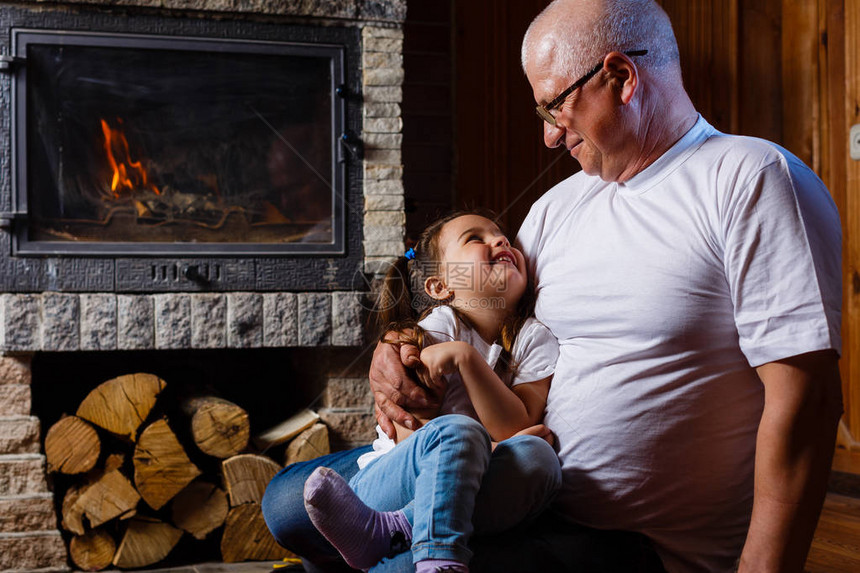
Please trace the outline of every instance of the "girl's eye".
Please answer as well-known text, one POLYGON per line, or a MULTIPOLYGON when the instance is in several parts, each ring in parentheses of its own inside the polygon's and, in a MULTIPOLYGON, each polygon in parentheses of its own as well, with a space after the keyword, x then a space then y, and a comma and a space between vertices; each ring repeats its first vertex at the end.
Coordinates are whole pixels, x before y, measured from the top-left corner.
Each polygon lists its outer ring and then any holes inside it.
POLYGON ((472 235, 468 237, 467 242, 477 241, 481 241, 482 239, 477 235, 472 235))

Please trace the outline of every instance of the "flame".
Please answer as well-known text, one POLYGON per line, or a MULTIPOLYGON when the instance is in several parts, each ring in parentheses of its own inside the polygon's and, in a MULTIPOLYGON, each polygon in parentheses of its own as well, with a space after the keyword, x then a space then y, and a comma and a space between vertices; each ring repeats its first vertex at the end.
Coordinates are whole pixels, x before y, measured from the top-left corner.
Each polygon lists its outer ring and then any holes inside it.
POLYGON ((132 191, 144 189, 149 189, 160 195, 159 190, 154 184, 150 183, 148 175, 140 160, 132 161, 128 142, 121 129, 115 129, 110 127, 106 120, 100 119, 101 125, 104 136, 104 146, 108 161, 113 172, 111 184, 111 190, 118 199, 124 190, 132 191))

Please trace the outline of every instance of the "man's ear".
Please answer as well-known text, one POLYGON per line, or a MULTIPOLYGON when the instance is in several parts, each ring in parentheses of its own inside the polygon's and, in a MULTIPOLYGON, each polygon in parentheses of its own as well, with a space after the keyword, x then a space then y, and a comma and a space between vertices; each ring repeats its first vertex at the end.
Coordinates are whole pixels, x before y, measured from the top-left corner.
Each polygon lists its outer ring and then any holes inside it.
POLYGON ((612 76, 612 83, 619 88, 618 95, 621 104, 626 105, 632 100, 638 86, 638 71, 635 65, 628 56, 619 52, 612 52, 606 56, 604 63, 604 67, 612 76))
POLYGON ((437 276, 431 276, 426 279, 424 284, 425 292, 433 299, 442 301, 447 299, 453 295, 453 291, 449 290, 449 289, 441 277, 437 276))

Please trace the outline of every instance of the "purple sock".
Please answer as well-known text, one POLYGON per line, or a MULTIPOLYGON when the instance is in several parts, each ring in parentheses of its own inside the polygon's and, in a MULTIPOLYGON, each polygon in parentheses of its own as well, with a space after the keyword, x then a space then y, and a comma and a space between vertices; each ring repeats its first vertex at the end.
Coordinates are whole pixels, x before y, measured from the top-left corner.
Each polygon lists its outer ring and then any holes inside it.
POLYGON ((416 573, 437 573, 441 572, 462 573, 469 573, 469 569, 465 564, 456 561, 439 559, 426 559, 416 563, 416 573))
POLYGON ((304 487, 304 505, 313 524, 340 553, 350 566, 357 569, 366 570, 374 566, 383 558, 409 550, 413 529, 402 511, 388 512, 378 512, 366 506, 356 495, 343 478, 332 469, 319 467, 308 477, 304 487))

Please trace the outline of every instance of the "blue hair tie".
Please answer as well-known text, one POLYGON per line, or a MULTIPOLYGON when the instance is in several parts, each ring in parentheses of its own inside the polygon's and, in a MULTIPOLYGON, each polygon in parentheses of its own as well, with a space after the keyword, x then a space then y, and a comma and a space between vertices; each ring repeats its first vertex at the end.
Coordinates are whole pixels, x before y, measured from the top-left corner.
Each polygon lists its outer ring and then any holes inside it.
POLYGON ((408 260, 412 260, 416 258, 416 254, 414 248, 410 248, 405 252, 404 257, 408 260))

